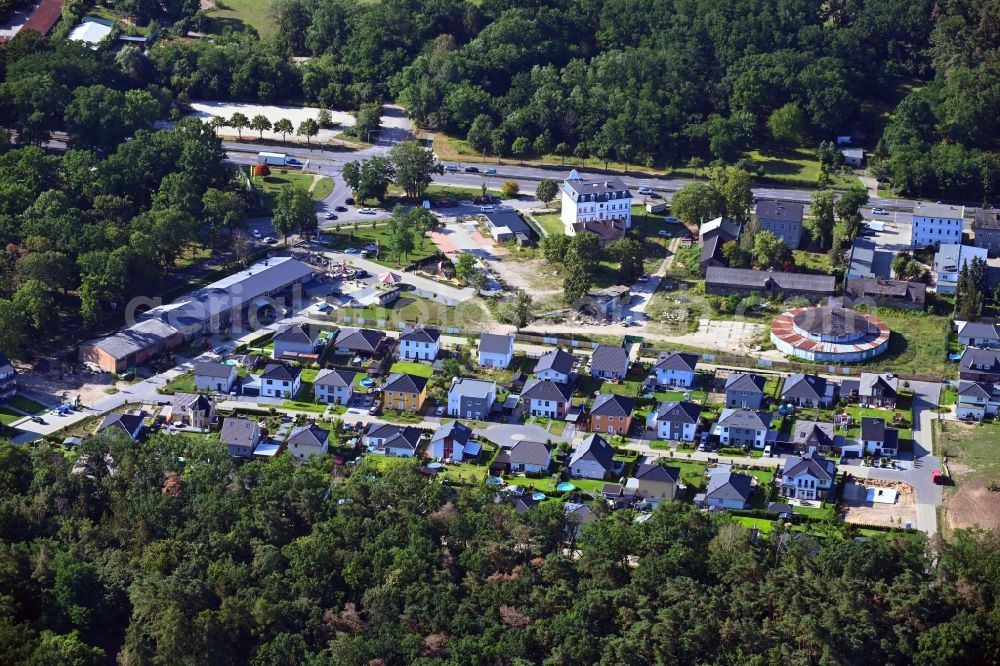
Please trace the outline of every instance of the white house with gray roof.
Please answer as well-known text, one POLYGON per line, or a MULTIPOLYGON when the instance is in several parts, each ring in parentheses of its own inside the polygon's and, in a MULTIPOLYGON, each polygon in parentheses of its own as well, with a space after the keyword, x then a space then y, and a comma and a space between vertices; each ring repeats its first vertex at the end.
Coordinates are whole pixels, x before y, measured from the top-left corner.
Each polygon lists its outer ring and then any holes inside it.
POLYGON ((1000 412, 1000 391, 995 383, 959 380, 957 388, 956 416, 960 419, 982 421, 986 415, 994 417, 1000 412))
POLYGON ((614 460, 614 449, 604 438, 595 433, 587 437, 582 444, 574 450, 567 463, 567 468, 571 477, 575 478, 598 479, 604 479, 607 474, 614 472, 617 466, 614 460))
POLYGON ((815 408, 831 408, 835 401, 836 388, 835 384, 818 375, 797 373, 787 376, 782 389, 781 401, 800 407, 815 408))
POLYGON ((528 415, 560 419, 564 417, 571 407, 572 389, 568 384, 546 380, 532 379, 527 382, 521 394, 522 408, 528 415))
POLYGON ((293 430, 287 440, 287 448, 296 461, 303 462, 312 457, 326 454, 328 450, 328 444, 329 432, 315 425, 310 425, 297 428, 293 430))
POLYGON ((224 419, 220 434, 220 442, 227 446, 230 454, 235 457, 246 458, 251 458, 255 449, 261 438, 260 425, 255 421, 249 419, 230 417, 224 419))
POLYGON ((720 465, 711 472, 705 494, 694 497, 697 503, 709 508, 728 509, 746 509, 753 491, 753 480, 751 476, 737 472, 732 472, 728 465, 720 465))
POLYGON ((441 336, 441 330, 434 328, 421 326, 405 330, 399 337, 399 355, 401 359, 434 361, 440 352, 441 336))
POLYGON ((922 202, 917 202, 914 207, 912 219, 911 234, 911 245, 918 248, 938 245, 942 243, 961 243, 964 216, 965 212, 964 206, 955 206, 947 204, 922 202))
POLYGON ((510 335, 502 335, 487 333, 481 333, 478 356, 479 365, 484 367, 507 368, 512 362, 514 354, 514 337, 510 335))
POLYGON ((719 438, 720 443, 725 446, 742 446, 763 449, 768 442, 775 440, 776 433, 770 429, 771 415, 766 412, 760 412, 749 409, 736 409, 728 408, 723 410, 718 421, 715 426, 714 432, 719 438))
POLYGON ((386 455, 397 457, 415 457, 422 435, 422 431, 414 427, 408 426, 404 427, 390 424, 370 423, 364 437, 365 443, 370 446, 383 449, 386 455))
POLYGON ((325 404, 348 405, 353 395, 355 379, 358 373, 352 371, 340 369, 323 369, 318 372, 313 382, 313 389, 315 397, 319 402, 325 404))
POLYGON ((560 349, 556 349, 544 353, 538 360, 534 369, 534 374, 540 379, 548 379, 554 381, 565 383, 569 382, 575 363, 575 357, 569 353, 560 349))
POLYGON ((291 324, 285 326, 275 334, 272 340, 274 345, 273 350, 274 359, 295 358, 301 355, 310 355, 315 353, 318 343, 312 337, 305 326, 299 324, 291 324))
POLYGON ((573 235, 572 229, 574 224, 608 220, 622 220, 626 229, 631 227, 632 193, 619 177, 596 177, 584 179, 576 170, 572 170, 561 186, 561 218, 568 235, 573 235))
POLYGON ((809 452, 798 458, 792 457, 788 458, 781 476, 781 494, 791 499, 821 501, 827 500, 836 482, 836 463, 813 452, 809 452))
POLYGON ((657 438, 675 441, 694 441, 696 436, 701 417, 701 406, 695 403, 687 401, 661 402, 657 409, 651 411, 647 418, 647 428, 655 429, 657 438))
POLYGON ((512 472, 521 472, 529 474, 543 474, 547 472, 551 463, 551 452, 545 444, 538 442, 526 440, 521 440, 509 449, 504 449, 495 457, 494 467, 506 467, 512 472))
POLYGON ((298 393, 301 387, 301 369, 296 366, 288 366, 277 364, 268 364, 261 375, 260 395, 266 397, 274 397, 291 399, 298 393))
POLYGON ((792 250, 797 249, 802 239, 803 231, 804 206, 802 204, 777 201, 762 201, 757 203, 755 212, 762 230, 769 231, 782 240, 792 250))
POLYGON ((205 361, 196 363, 194 370, 194 380, 196 389, 200 391, 214 391, 222 393, 228 393, 232 391, 238 375, 236 368, 231 365, 226 365, 219 363, 205 361))
POLYGON ((475 420, 484 420, 488 418, 496 398, 496 382, 462 377, 458 377, 453 379, 448 395, 447 412, 449 416, 475 420))
POLYGON ((624 379, 627 375, 630 364, 628 353, 623 347, 617 347, 603 344, 594 349, 590 363, 590 374, 594 377, 606 379, 624 379))
POLYGON ((995 349, 1000 345, 1000 326, 991 323, 977 322, 961 322, 958 327, 958 340, 960 344, 967 346, 995 349))
POLYGON ((887 427, 883 418, 869 417, 862 417, 860 437, 865 453, 876 456, 894 457, 898 454, 899 438, 898 429, 887 427))
POLYGON ((663 386, 689 388, 694 385, 698 360, 698 355, 694 354, 677 352, 663 352, 658 357, 652 369, 657 385, 663 386))

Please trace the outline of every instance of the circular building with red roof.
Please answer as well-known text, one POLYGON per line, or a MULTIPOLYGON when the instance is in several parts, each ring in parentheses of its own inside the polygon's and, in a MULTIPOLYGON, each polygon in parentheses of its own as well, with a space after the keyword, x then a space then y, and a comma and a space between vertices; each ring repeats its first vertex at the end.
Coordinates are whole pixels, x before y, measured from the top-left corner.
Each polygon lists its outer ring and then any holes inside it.
POLYGON ((888 326, 872 315, 841 307, 809 307, 790 310, 775 318, 771 326, 771 339, 778 350, 787 355, 812 361, 836 363, 852 363, 872 358, 885 352, 888 347, 891 332, 888 326))

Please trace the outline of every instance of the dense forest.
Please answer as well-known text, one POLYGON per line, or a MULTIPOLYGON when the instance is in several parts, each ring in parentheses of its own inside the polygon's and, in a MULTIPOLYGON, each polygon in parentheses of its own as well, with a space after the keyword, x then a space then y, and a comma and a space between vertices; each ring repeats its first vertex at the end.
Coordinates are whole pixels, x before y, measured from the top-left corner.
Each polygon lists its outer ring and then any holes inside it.
POLYGON ((116 658, 120 664, 574 664, 985 664, 1000 661, 1000 536, 962 531, 931 549, 912 535, 886 535, 865 540, 779 536, 755 541, 726 515, 702 513, 683 503, 667 503, 643 523, 630 510, 615 512, 583 527, 575 541, 560 503, 553 501, 519 514, 484 487, 456 490, 418 474, 416 463, 376 474, 364 467, 346 478, 327 459, 296 468, 285 455, 270 462, 235 462, 221 445, 157 435, 143 446, 97 436, 84 443, 77 458, 45 447, 0 446, 0 650, 4 663, 97 665, 116 658))

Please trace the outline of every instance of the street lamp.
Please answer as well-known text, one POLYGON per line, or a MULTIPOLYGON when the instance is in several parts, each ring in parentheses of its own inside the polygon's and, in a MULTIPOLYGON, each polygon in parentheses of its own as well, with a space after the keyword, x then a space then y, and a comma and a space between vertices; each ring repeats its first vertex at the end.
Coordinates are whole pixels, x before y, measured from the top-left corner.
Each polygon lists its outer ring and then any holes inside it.
POLYGON ((378 129, 369 130, 367 133, 366 138, 366 142, 371 143, 370 138, 371 134, 374 132, 380 132, 380 128, 376 128, 378 129))

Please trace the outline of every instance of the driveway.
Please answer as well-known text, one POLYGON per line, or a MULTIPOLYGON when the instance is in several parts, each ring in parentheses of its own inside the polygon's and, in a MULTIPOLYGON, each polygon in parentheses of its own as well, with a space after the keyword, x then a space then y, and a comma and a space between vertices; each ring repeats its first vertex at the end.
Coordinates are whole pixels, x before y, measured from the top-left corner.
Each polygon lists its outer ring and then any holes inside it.
POLYGON ((489 427, 483 431, 483 436, 498 445, 511 445, 515 442, 521 440, 544 442, 549 441, 558 442, 567 441, 565 435, 553 435, 540 426, 528 425, 498 424, 489 427))

